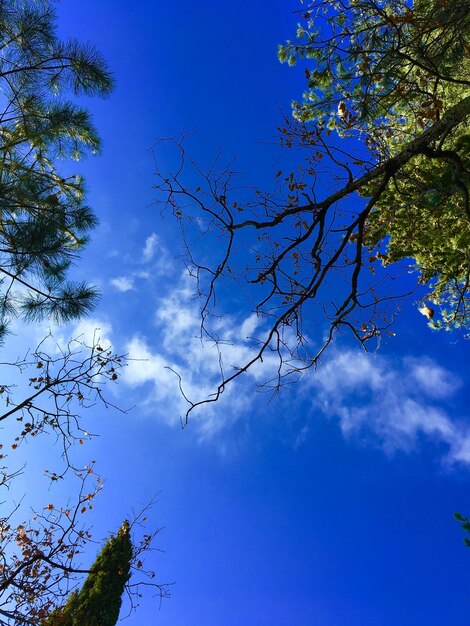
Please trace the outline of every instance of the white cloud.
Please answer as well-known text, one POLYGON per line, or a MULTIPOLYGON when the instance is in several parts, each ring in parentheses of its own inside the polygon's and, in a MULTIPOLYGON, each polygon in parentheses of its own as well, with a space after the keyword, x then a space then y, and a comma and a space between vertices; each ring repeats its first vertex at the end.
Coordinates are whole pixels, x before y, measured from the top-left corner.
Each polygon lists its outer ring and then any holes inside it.
POLYGON ((310 429, 307 425, 303 425, 305 426, 301 427, 296 436, 294 442, 294 449, 296 449, 300 447, 307 439, 310 431, 310 429))
POLYGON ((122 292, 126 292, 130 290, 134 289, 133 279, 122 276, 110 280, 110 284, 118 290, 122 292))
MULTIPOLYGON (((256 315, 241 320, 231 315, 214 321, 214 329, 221 340, 220 346, 209 338, 201 339, 201 320, 198 305, 192 297, 189 278, 185 274, 177 286, 165 297, 161 299, 155 313, 156 336, 152 339, 135 333, 124 348, 131 360, 124 374, 123 381, 133 387, 147 385, 146 408, 173 423, 184 417, 189 405, 180 391, 178 375, 181 376, 182 386, 185 395, 194 402, 210 398, 220 383, 222 372, 227 376, 253 356, 255 348, 252 338, 258 323, 256 315)), ((241 417, 252 402, 253 382, 269 377, 270 366, 277 362, 274 356, 267 354, 264 363, 252 368, 248 374, 227 387, 217 403, 206 404, 192 414, 192 422, 196 423, 200 438, 208 439, 241 417)))
POLYGON ((114 288, 123 293, 137 289, 138 281, 142 280, 146 281, 158 276, 170 275, 175 271, 168 250, 161 242, 157 234, 153 233, 146 238, 142 253, 140 260, 137 260, 137 265, 145 265, 146 267, 142 269, 135 269, 136 262, 134 261, 128 269, 127 275, 113 278, 109 281, 114 288))
POLYGON ((410 371, 410 375, 427 395, 433 398, 444 398, 452 396, 461 386, 461 381, 452 374, 435 363, 427 357, 418 359, 414 358, 409 358, 406 362, 410 371))
POLYGON ((461 385, 460 379, 428 358, 405 358, 397 362, 382 356, 365 354, 352 351, 333 354, 328 362, 317 370, 311 381, 315 399, 312 405, 327 416, 338 418, 345 436, 373 434, 387 451, 415 449, 422 437, 448 445, 446 461, 470 463, 470 428, 462 421, 451 415, 446 407, 438 404, 437 400, 451 397, 461 385))
POLYGON ((240 329, 240 335, 243 339, 252 337, 260 324, 260 319, 256 314, 252 314, 244 321, 240 329))
POLYGON ((158 236, 153 232, 151 235, 147 237, 143 251, 143 258, 144 262, 150 262, 154 257, 156 251, 159 244, 159 240, 158 236))
POLYGON ((4 354, 16 353, 20 355, 24 352, 35 350, 39 344, 53 355, 59 352, 70 342, 75 340, 89 346, 99 342, 105 347, 112 347, 111 337, 112 333, 112 328, 109 322, 93 317, 88 317, 75 322, 71 322, 67 324, 55 324, 50 319, 34 324, 29 324, 20 319, 14 320, 11 330, 13 337, 7 337, 6 344, 3 349, 4 354))
POLYGON ((134 276, 142 278, 149 278, 156 275, 160 276, 174 274, 174 265, 168 250, 156 233, 151 233, 146 239, 142 254, 142 262, 150 267, 151 271, 145 272, 134 272, 134 276))
MULTIPOLYGON (((428 357, 393 359, 383 355, 369 355, 357 351, 329 351, 329 358, 316 370, 299 382, 296 396, 299 401, 311 398, 313 412, 338 419, 344 436, 373 438, 387 451, 401 450, 412 451, 425 439, 437 442, 447 447, 446 459, 450 462, 470 463, 470 428, 465 425, 464 416, 453 416, 449 405, 463 383, 458 377, 428 357)), ((193 299, 193 285, 187 275, 183 275, 158 303, 155 312, 155 330, 153 336, 134 333, 123 348, 131 359, 121 381, 139 395, 139 407, 172 424, 179 423, 189 406, 179 388, 179 373, 184 393, 191 401, 196 402, 212 397, 223 375, 228 376, 254 356, 257 336, 264 324, 254 313, 242 318, 236 314, 212 319, 213 330, 221 341, 218 345, 208 337, 201 338, 199 303, 193 299)), ((263 360, 227 387, 217 403, 206 404, 190 416, 202 439, 208 439, 226 429, 231 424, 247 415, 253 401, 254 385, 270 379, 278 364, 276 354, 267 352, 263 360)), ((153 234, 147 239, 143 255, 150 261, 161 252, 157 235, 153 234)), ((91 320, 82 329, 89 337, 96 327, 101 327, 105 338, 110 336, 111 330, 107 324, 91 320)), ((293 445, 301 445, 309 436, 309 425, 303 420, 293 445)), ((155 274, 150 264, 150 274, 155 274)))
MULTIPOLYGON (((345 437, 372 436, 389 452, 399 449, 412 452, 423 438, 445 444, 448 450, 446 459, 450 462, 470 463, 470 428, 450 413, 445 405, 461 387, 460 379, 429 358, 406 357, 400 360, 350 350, 341 352, 330 352, 330 358, 310 376, 305 376, 297 388, 298 397, 313 397, 312 408, 328 417, 337 417, 345 437)), ((220 382, 222 373, 227 377, 254 356, 256 348, 256 335, 263 324, 254 314, 242 319, 234 315, 213 320, 214 330, 221 341, 219 345, 207 338, 201 340, 200 315, 197 302, 193 301, 190 279, 186 275, 158 304, 155 314, 156 337, 152 338, 134 334, 125 348, 131 360, 122 380, 135 389, 145 385, 145 409, 172 423, 178 422, 189 406, 179 389, 179 373, 185 395, 194 402, 210 398, 220 382)), ((229 384, 217 403, 206 404, 190 415, 202 440, 212 437, 246 414, 252 402, 255 384, 267 381, 279 363, 273 352, 269 354, 233 384, 229 384)), ((301 445, 309 434, 309 426, 303 422, 294 445, 301 445)))
MULTIPOLYGON (((69 327, 67 330, 71 338, 78 338, 83 341, 86 345, 93 345, 94 342, 99 344, 106 348, 112 348, 113 344, 111 339, 112 333, 112 326, 107 322, 97 318, 89 318, 81 320, 73 326, 72 331, 69 327)), ((56 332, 54 336, 58 336, 56 332)))
MULTIPOLYGON (((212 354, 205 354, 203 346, 199 349, 189 342, 187 356, 184 360, 180 352, 174 355, 178 362, 173 361, 169 355, 162 354, 150 347, 147 340, 135 335, 126 346, 129 361, 124 374, 123 381, 134 388, 143 385, 149 385, 147 393, 140 393, 141 405, 147 411, 155 414, 169 424, 177 424, 183 419, 189 405, 180 391, 178 375, 181 376, 185 395, 193 400, 207 399, 214 390, 215 379, 212 354), (204 362, 209 366, 204 372, 204 362)), ((241 416, 247 407, 247 399, 235 393, 235 388, 231 386, 216 405, 206 405, 204 409, 194 414, 191 420, 197 427, 200 439, 209 439, 241 416)))

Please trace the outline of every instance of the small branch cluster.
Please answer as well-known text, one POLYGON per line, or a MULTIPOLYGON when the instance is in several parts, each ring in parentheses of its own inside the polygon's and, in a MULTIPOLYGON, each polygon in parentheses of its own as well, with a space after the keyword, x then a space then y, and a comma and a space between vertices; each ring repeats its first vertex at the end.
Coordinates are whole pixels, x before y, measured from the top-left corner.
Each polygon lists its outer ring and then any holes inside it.
MULTIPOLYGON (((104 384, 117 382, 126 360, 125 356, 116 354, 109 348, 103 348, 96 339, 90 346, 81 338, 72 339, 64 346, 54 343, 51 336, 47 336, 32 353, 14 363, 4 364, 2 376, 6 375, 6 367, 13 368, 23 377, 28 377, 28 389, 21 400, 17 400, 18 388, 5 384, 0 384, 0 397, 4 400, 5 408, 0 414, 0 422, 16 420, 21 430, 15 437, 11 447, 14 451, 25 439, 47 432, 55 435, 61 444, 63 456, 66 462, 66 469, 72 465, 68 452, 72 443, 81 443, 91 436, 83 426, 80 412, 84 409, 90 409, 98 403, 121 411, 103 395, 104 384)), ((51 479, 56 480, 60 477, 56 474, 51 474, 51 479)))

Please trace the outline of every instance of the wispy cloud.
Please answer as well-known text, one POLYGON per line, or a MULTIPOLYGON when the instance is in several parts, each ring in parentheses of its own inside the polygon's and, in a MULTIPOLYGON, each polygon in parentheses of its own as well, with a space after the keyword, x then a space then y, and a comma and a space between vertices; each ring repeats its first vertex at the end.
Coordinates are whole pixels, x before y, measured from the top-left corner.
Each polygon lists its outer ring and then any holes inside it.
POLYGON ((174 265, 172 262, 171 257, 167 248, 161 241, 159 237, 156 233, 152 233, 146 238, 144 247, 142 251, 142 259, 143 263, 151 267, 153 275, 162 275, 174 272, 174 265))
POLYGON ((346 351, 336 354, 317 371, 311 382, 314 394, 313 408, 327 416, 338 418, 343 432, 347 437, 360 435, 373 436, 388 451, 401 450, 410 451, 416 448, 420 439, 424 438, 445 444, 448 449, 446 460, 450 462, 470 463, 470 427, 463 417, 453 415, 448 407, 450 401, 462 384, 458 376, 446 370, 429 358, 406 357, 398 361, 382 356, 365 354, 353 351, 346 351))
POLYGON ((121 292, 126 292, 134 289, 133 279, 126 277, 122 276, 120 277, 114 278, 110 280, 110 284, 114 287, 121 292))
MULTIPOLYGON (((454 416, 449 408, 462 383, 458 376, 445 369, 428 357, 407 357, 396 359, 381 355, 370 355, 357 351, 348 350, 341 352, 330 352, 329 360, 299 383, 297 391, 299 401, 311 402, 311 413, 337 419, 346 438, 365 436, 379 442, 385 451, 403 450, 412 452, 423 438, 444 444, 448 450, 446 461, 470 463, 470 429, 465 422, 465 416, 454 416)), ((180 375, 184 394, 194 402, 211 397, 220 381, 222 372, 227 376, 253 356, 261 321, 254 314, 244 318, 228 315, 215 321, 218 336, 223 339, 221 345, 201 339, 199 310, 192 297, 192 287, 187 276, 183 276, 174 288, 158 302, 155 313, 155 336, 135 333, 124 347, 131 360, 122 381, 134 389, 145 387, 145 391, 139 392, 145 410, 173 424, 187 411, 188 404, 179 388, 180 375)), ((263 363, 259 363, 232 385, 228 385, 218 402, 206 405, 192 415, 192 422, 196 424, 201 439, 211 438, 248 414, 255 384, 269 379, 278 363, 274 355, 267 354, 263 363)), ((295 445, 302 445, 309 435, 308 420, 300 425, 295 445)))
MULTIPOLYGON (((184 394, 193 401, 209 398, 220 381, 222 371, 230 372, 252 354, 252 341, 247 337, 256 325, 253 319, 241 320, 247 336, 240 335, 240 325, 235 318, 228 316, 218 322, 218 333, 224 339, 222 347, 213 342, 200 340, 200 312, 191 297, 192 293, 185 277, 176 288, 160 301, 155 314, 156 327, 158 331, 158 341, 153 341, 140 335, 134 335, 126 346, 130 361, 124 377, 125 382, 131 386, 148 385, 148 394, 145 402, 147 410, 157 413, 169 422, 174 422, 184 415, 189 406, 179 388, 180 375, 184 394)), ((250 404, 249 393, 239 393, 241 385, 227 387, 219 402, 207 405, 192 416, 202 439, 210 438, 241 417, 250 404)), ((248 377, 251 383, 263 375, 261 368, 254 368, 248 377)), ((241 388, 245 389, 246 381, 241 388)))
POLYGON ((143 252, 143 258, 144 262, 148 263, 153 259, 158 246, 159 246, 159 241, 158 236, 154 233, 147 237, 144 247, 143 252))
MULTIPOLYGON (((447 448, 446 462, 470 464, 470 427, 467 422, 469 415, 454 415, 452 407, 462 385, 460 377, 427 357, 408 356, 396 359, 383 353, 372 355, 353 350, 331 351, 322 366, 306 375, 296 388, 296 403, 310 403, 310 413, 315 419, 319 415, 337 419, 346 438, 360 437, 377 442, 387 451, 404 450, 412 453, 424 440, 437 442, 447 448)), ((189 405, 179 387, 180 381, 185 395, 194 402, 211 397, 220 382, 222 374, 228 376, 252 357, 256 348, 256 337, 262 328, 262 321, 254 314, 244 317, 234 314, 213 320, 215 333, 223 340, 219 346, 206 338, 201 340, 199 304, 193 300, 193 286, 187 275, 182 275, 156 304, 154 316, 154 333, 135 332, 119 343, 131 359, 122 379, 123 384, 138 395, 140 409, 174 425, 184 415, 189 405)), ((192 415, 192 421, 202 440, 217 436, 222 441, 224 432, 237 421, 249 418, 255 384, 269 380, 278 364, 274 354, 267 354, 263 363, 259 363, 232 385, 228 385, 217 404, 206 404, 192 415)), ((110 325, 90 319, 74 330, 74 336, 81 333, 91 337, 96 327, 102 327, 101 333, 108 341, 113 338, 110 325)), ((310 433, 309 417, 298 424, 298 432, 294 437, 294 446, 304 445, 310 433)), ((146 241, 146 256, 150 262, 157 249, 158 238, 152 234, 146 241)))
POLYGON ((168 250, 156 233, 153 233, 146 238, 141 254, 137 259, 131 260, 124 264, 125 275, 112 278, 109 282, 112 287, 123 293, 133 290, 138 290, 140 281, 147 281, 158 276, 164 276, 171 277, 174 273, 175 269, 168 250))

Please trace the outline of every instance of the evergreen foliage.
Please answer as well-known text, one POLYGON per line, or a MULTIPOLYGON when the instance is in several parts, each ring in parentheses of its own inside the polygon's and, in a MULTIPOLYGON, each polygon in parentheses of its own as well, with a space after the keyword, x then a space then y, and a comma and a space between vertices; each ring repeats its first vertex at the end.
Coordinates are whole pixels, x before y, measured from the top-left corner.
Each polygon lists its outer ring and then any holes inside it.
POLYGON ((64 42, 58 39, 55 27, 55 14, 52 0, 5 0, 0 3, 0 87, 2 95, 0 105, 0 335, 4 334, 10 319, 19 314, 32 321, 48 315, 57 321, 65 321, 82 315, 92 306, 97 296, 96 290, 84 283, 73 283, 67 280, 67 270, 86 242, 89 231, 96 225, 96 218, 84 201, 84 182, 78 175, 62 176, 58 166, 59 159, 79 159, 88 152, 97 152, 101 144, 87 111, 66 99, 67 93, 105 96, 111 91, 113 81, 105 63, 95 49, 74 40, 64 42))
POLYGON ((130 577, 130 565, 133 555, 133 547, 131 542, 128 522, 124 521, 116 536, 110 537, 94 562, 81 590, 72 593, 63 607, 55 609, 44 623, 45 626, 114 626, 118 621, 121 604, 121 598, 126 584, 130 577))

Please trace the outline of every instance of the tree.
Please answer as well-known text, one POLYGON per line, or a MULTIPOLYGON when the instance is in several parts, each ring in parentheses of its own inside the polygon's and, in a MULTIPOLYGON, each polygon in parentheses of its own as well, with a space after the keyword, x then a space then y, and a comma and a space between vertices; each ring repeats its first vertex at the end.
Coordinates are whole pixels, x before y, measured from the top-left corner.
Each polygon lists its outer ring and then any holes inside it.
MULTIPOLYGON (((93 467, 88 467, 81 473, 79 490, 75 503, 70 503, 65 507, 59 507, 50 502, 44 506, 43 510, 35 511, 31 519, 15 523, 18 513, 18 506, 0 519, 0 624, 7 626, 15 624, 38 624, 48 615, 55 604, 63 598, 72 579, 85 571, 75 564, 75 560, 91 537, 88 529, 80 525, 80 517, 93 507, 93 500, 101 487, 100 480, 89 490, 86 486, 94 475, 93 467)), ((5 470, 2 474, 2 488, 11 488, 16 474, 7 475, 5 470)))
MULTIPOLYGON (((437 326, 448 329, 469 323, 468 303, 470 232, 470 207, 468 191, 469 141, 465 122, 470 112, 468 71, 469 67, 468 41, 470 26, 468 2, 454 3, 438 0, 419 0, 413 3, 351 2, 349 11, 338 10, 333 16, 328 10, 330 2, 314 3, 303 16, 307 21, 307 28, 298 27, 299 43, 280 47, 280 58, 294 63, 297 58, 309 58, 308 89, 304 102, 294 105, 295 116, 302 121, 315 121, 337 131, 340 137, 358 138, 369 147, 375 162, 387 164, 391 178, 371 209, 365 229, 365 242, 369 248, 378 247, 388 237, 385 254, 380 257, 385 266, 407 258, 414 259, 420 282, 428 285, 427 298, 444 308, 437 326), (321 20, 335 34, 327 43, 316 31, 321 20), (405 149, 412 152, 398 163, 394 159, 405 149), (332 107, 336 107, 336 115, 332 116, 332 107)), ((359 194, 370 196, 380 183, 381 174, 375 173, 375 182, 358 187, 359 194)))
MULTIPOLYGON (((63 460, 62 470, 57 469, 55 459, 49 461, 56 468, 44 470, 51 487, 69 479, 70 498, 63 506, 54 502, 53 490, 49 489, 46 503, 42 509, 25 513, 22 501, 7 508, 4 501, 0 518, 0 624, 7 626, 19 624, 37 624, 45 620, 55 606, 62 604, 71 587, 84 575, 95 569, 84 569, 78 560, 91 539, 90 528, 83 524, 83 516, 93 508, 94 499, 102 489, 102 479, 96 474, 94 461, 82 467, 73 461, 72 444, 83 444, 91 437, 84 423, 82 411, 96 406, 107 407, 111 405, 105 396, 103 386, 116 383, 125 364, 125 357, 114 354, 111 349, 102 347, 96 338, 90 347, 80 338, 59 346, 48 337, 30 354, 12 364, 2 364, 0 395, 5 407, 0 413, 0 422, 6 426, 0 447, 0 488, 4 494, 18 491, 14 482, 25 468, 12 470, 6 465, 12 466, 23 445, 45 433, 52 435, 60 444, 63 460), (27 392, 19 386, 17 377, 15 386, 6 385, 8 366, 28 381, 27 392), (77 496, 72 496, 78 480, 77 496), (17 392, 23 398, 17 401, 17 392)), ((132 608, 136 606, 142 584, 155 588, 162 598, 168 596, 168 586, 156 582, 155 572, 141 568, 145 556, 151 550, 159 530, 143 533, 132 549, 131 566, 135 574, 133 581, 124 585, 132 608)), ((136 532, 146 520, 149 506, 132 518, 130 525, 136 532)))
MULTIPOLYGON (((0 231, 0 340, 4 338, 10 318, 22 315, 27 321, 47 317, 58 323, 78 318, 90 310, 96 300, 97 290, 83 283, 72 283, 66 278, 71 265, 85 244, 97 220, 84 200, 84 183, 80 176, 62 173, 59 163, 65 159, 78 160, 87 153, 99 151, 100 140, 87 111, 67 99, 68 95, 108 95, 114 82, 101 55, 92 47, 73 40, 63 42, 56 35, 54 0, 4 0, 0 5, 0 231)), ((94 464, 78 465, 70 455, 73 443, 83 444, 90 436, 83 424, 81 412, 99 402, 109 407, 103 393, 103 384, 115 382, 126 359, 101 346, 96 337, 88 346, 82 337, 60 345, 47 338, 34 350, 14 362, 1 364, 0 399, 4 404, 0 419, 5 430, 1 446, 0 488, 6 493, 13 490, 17 478, 24 468, 12 469, 11 462, 23 442, 49 431, 60 442, 64 464, 61 471, 44 470, 52 485, 69 478, 78 480, 78 494, 62 506, 52 503, 52 492, 48 494, 48 503, 31 516, 23 514, 21 501, 0 514, 0 624, 40 624, 56 605, 60 605, 79 576, 89 572, 76 561, 91 538, 89 529, 81 525, 80 517, 91 509, 94 498, 101 488, 101 480, 95 473, 94 464), (95 485, 87 487, 94 478, 95 485)), ((131 564, 145 575, 139 556, 150 549, 156 532, 145 535, 133 548, 131 564)), ((140 582, 125 586, 130 595, 140 582)), ((165 587, 151 582, 163 595, 165 587)))
POLYGON ((250 198, 236 183, 236 174, 230 166, 220 168, 217 163, 206 174, 189 158, 182 142, 174 142, 182 158, 174 173, 161 173, 158 187, 184 229, 191 273, 197 277, 197 291, 202 300, 202 336, 223 343, 211 321, 220 312, 217 295, 228 284, 243 289, 243 298, 261 319, 262 333, 253 338, 253 356, 224 374, 212 397, 189 401, 187 416, 199 404, 216 401, 229 383, 274 352, 279 362, 274 380, 266 383, 276 388, 317 364, 325 350, 339 332, 348 331, 364 346, 390 332, 399 305, 406 293, 397 288, 396 276, 413 269, 417 280, 408 290, 417 294, 419 309, 437 330, 470 326, 470 136, 466 127, 470 114, 469 63, 470 2, 456 3, 446 0, 317 0, 301 12, 296 41, 279 47, 279 59, 290 64, 302 63, 308 86, 301 102, 294 103, 294 120, 286 119, 279 138, 294 166, 277 171, 273 190, 257 190, 250 198), (193 165, 200 182, 195 189, 188 187, 184 177, 187 165, 193 165), (210 242, 202 252, 198 243, 202 228, 210 242), (208 250, 220 251, 215 262, 208 250))
MULTIPOLYGON (((102 483, 91 464, 77 474, 80 486, 74 502, 70 501, 66 506, 59 506, 49 501, 42 510, 34 511, 31 519, 16 523, 18 506, 0 520, 0 625, 11 626, 20 624, 71 625, 103 626, 116 623, 121 604, 121 596, 125 590, 132 609, 137 607, 142 586, 153 588, 162 598, 169 596, 168 585, 157 583, 155 571, 144 569, 143 562, 160 530, 140 532, 146 520, 151 503, 124 525, 115 537, 109 539, 91 568, 84 568, 77 561, 92 538, 89 527, 83 525, 83 516, 93 508, 94 499, 101 489, 102 483), (73 592, 63 606, 65 598, 83 575, 88 575, 80 592, 73 592), (135 537, 131 543, 131 532, 135 537)), ((15 476, 3 473, 1 487, 9 488, 15 476)))
MULTIPOLYGON (((45 433, 53 435, 60 444, 64 464, 62 473, 49 473, 53 483, 63 477, 68 470, 79 471, 73 464, 68 452, 74 443, 82 444, 91 437, 84 423, 82 412, 99 404, 105 408, 111 407, 120 410, 105 397, 104 386, 117 382, 126 363, 126 356, 114 353, 110 347, 102 347, 96 333, 90 345, 81 337, 70 340, 64 345, 54 342, 52 335, 45 337, 36 348, 13 363, 3 363, 0 382, 0 399, 5 406, 0 412, 0 424, 9 426, 9 434, 12 438, 10 449, 12 453, 30 439, 45 433), (27 386, 20 386, 21 379, 27 380, 27 386), (15 384, 9 384, 8 380, 15 380, 15 384)), ((0 454, 0 459, 4 459, 7 454, 0 454)), ((6 436, 3 441, 6 449, 7 441, 6 436)))
POLYGON ((19 314, 31 320, 47 316, 59 321, 75 319, 90 309, 97 297, 96 289, 83 283, 73 283, 67 280, 67 270, 86 242, 88 233, 96 225, 96 218, 84 200, 84 183, 79 175, 63 175, 57 166, 60 159, 79 159, 89 151, 99 151, 100 141, 87 111, 63 97, 67 93, 106 96, 114 83, 105 62, 95 49, 74 40, 64 42, 57 38, 53 2, 49 0, 6 0, 0 4, 0 85, 2 96, 0 115, 0 191, 2 200, 0 210, 0 337, 4 335, 10 318, 19 314))
POLYGON ((72 593, 64 606, 55 610, 44 622, 44 626, 79 626, 85 624, 89 626, 114 626, 118 621, 121 604, 121 596, 130 577, 131 562, 133 557, 133 549, 128 521, 124 521, 122 526, 116 535, 109 538, 93 564, 81 590, 72 593))

